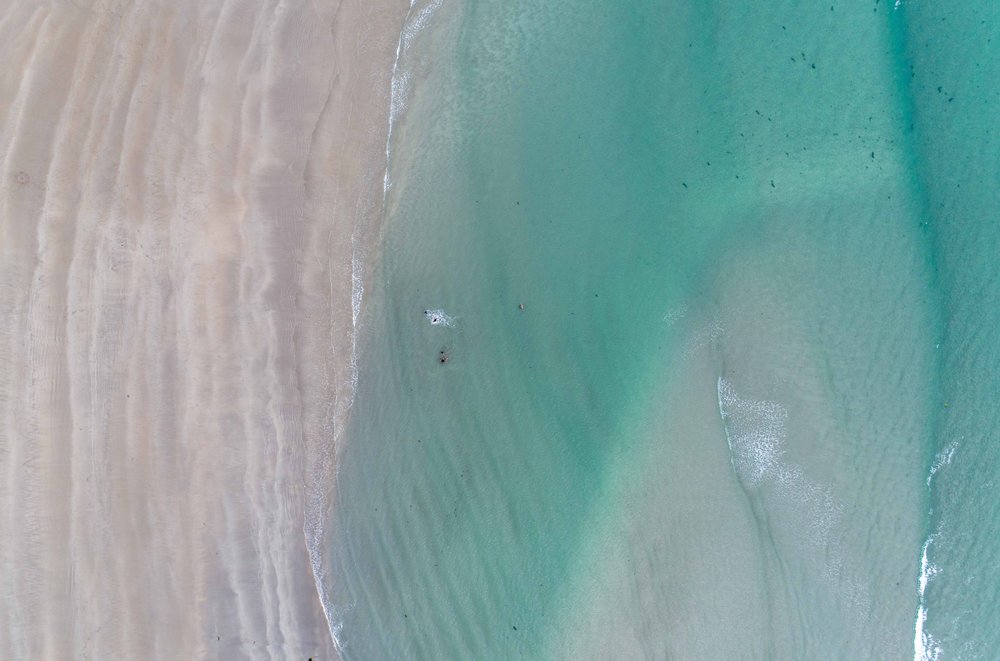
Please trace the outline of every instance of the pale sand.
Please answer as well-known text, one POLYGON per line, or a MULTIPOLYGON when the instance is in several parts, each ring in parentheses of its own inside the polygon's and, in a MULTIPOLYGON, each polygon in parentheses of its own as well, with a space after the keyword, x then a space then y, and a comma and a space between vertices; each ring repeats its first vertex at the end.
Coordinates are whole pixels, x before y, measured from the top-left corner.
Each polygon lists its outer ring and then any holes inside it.
POLYGON ((91 2, 25 2, 0 4, 0 430, 0 659, 332 658, 336 655, 309 562, 306 519, 320 520, 331 480, 336 413, 344 414, 351 397, 351 245, 370 246, 377 233, 392 65, 406 0, 91 2))

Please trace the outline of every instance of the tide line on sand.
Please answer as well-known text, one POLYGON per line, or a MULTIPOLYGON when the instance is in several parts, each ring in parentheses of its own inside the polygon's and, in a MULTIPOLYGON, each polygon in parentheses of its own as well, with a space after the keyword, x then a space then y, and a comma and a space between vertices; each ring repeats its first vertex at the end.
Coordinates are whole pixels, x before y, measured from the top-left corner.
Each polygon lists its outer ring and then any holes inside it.
POLYGON ((8 608, 0 609, 0 658, 244 658, 332 658, 336 655, 324 591, 323 527, 335 474, 335 444, 350 408, 356 372, 355 341, 364 281, 378 228, 392 61, 406 7, 402 2, 288 1, 278 13, 246 3, 183 2, 126 4, 114 12, 83 11, 72 3, 41 5, 14 3, 0 9, 0 53, 8 67, 0 86, 0 149, 3 161, 0 230, 0 340, 6 363, 0 375, 3 428, 0 535, 13 543, 0 545, 0 578, 8 608))

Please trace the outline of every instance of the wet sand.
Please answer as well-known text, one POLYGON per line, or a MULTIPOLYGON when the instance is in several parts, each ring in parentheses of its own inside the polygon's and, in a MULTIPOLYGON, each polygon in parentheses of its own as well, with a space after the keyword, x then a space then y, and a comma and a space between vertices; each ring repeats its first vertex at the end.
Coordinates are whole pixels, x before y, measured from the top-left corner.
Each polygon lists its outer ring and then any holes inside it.
POLYGON ((333 447, 352 397, 352 276, 370 268, 381 195, 391 67, 406 5, 402 0, 323 2, 189 2, 13 2, 0 15, 0 378, 0 595, 0 656, 7 658, 332 658, 336 655, 314 576, 307 542, 320 538, 334 470, 333 447))

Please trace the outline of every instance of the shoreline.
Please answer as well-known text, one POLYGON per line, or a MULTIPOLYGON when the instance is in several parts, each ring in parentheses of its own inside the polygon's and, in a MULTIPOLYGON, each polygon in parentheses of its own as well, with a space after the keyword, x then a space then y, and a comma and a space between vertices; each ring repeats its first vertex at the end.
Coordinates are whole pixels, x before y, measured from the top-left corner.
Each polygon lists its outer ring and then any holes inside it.
POLYGON ((0 380, 0 403, 4 418, 0 534, 15 542, 0 549, 0 577, 9 607, 0 618, 0 649, 10 658, 334 658, 336 653, 323 604, 321 539, 333 488, 335 448, 353 396, 353 328, 357 313, 357 279, 371 272, 378 240, 392 64, 407 3, 350 1, 261 8, 241 3, 115 6, 13 7, 0 25, 9 72, 0 82, 0 157, 4 162, 0 222, 0 309, 7 311, 0 341, 7 368, 0 380))

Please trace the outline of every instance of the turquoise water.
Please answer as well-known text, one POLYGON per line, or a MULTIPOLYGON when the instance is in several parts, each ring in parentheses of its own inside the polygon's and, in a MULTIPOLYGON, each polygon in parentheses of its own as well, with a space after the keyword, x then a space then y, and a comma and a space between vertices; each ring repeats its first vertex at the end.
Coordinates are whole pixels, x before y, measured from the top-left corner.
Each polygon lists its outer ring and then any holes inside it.
POLYGON ((939 650, 941 659, 994 659, 1000 652, 1000 539, 996 533, 1000 507, 996 489, 1000 475, 997 396, 1000 391, 1000 327, 996 302, 1000 284, 1000 230, 996 221, 1000 200, 1000 150, 998 145, 996 80, 1000 79, 1000 63, 989 53, 999 39, 1000 8, 990 5, 979 7, 947 3, 908 12, 905 50, 913 66, 912 100, 916 127, 914 143, 922 192, 922 215, 932 239, 943 323, 933 445, 938 455, 930 485, 931 503, 927 557, 931 577, 926 587, 926 647, 930 656, 939 650))
POLYGON ((992 149, 989 32, 980 9, 839 5, 629 2, 589 4, 516 0, 503 3, 443 3, 399 60, 408 102, 394 125, 382 263, 371 282, 359 339, 360 379, 347 442, 341 453, 330 540, 330 587, 345 659, 652 658, 988 658, 996 648, 997 544, 981 521, 998 521, 992 484, 1000 459, 992 445, 996 312, 982 307, 996 289, 996 149, 992 149), (432 325, 424 310, 443 310, 455 323, 432 325))

